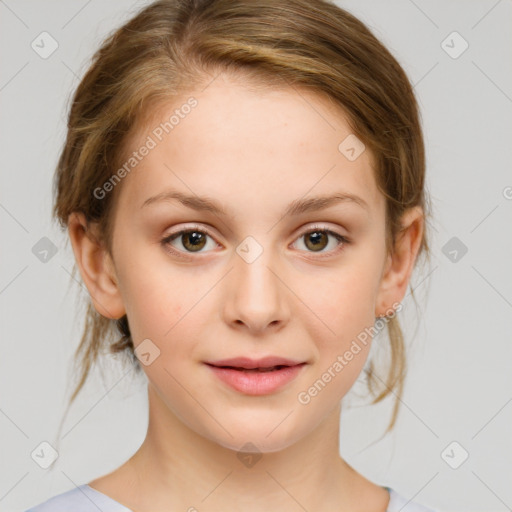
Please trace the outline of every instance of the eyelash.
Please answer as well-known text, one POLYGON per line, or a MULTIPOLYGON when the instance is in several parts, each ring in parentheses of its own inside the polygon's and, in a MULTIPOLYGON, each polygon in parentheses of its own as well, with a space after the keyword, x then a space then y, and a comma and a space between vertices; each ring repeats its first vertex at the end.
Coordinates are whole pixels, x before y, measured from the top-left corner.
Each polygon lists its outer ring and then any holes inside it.
MULTIPOLYGON (((343 250, 345 246, 351 243, 349 239, 342 235, 336 232, 319 225, 315 225, 310 228, 299 235, 296 240, 317 231, 326 233, 331 235, 341 243, 334 249, 325 253, 323 252, 316 253, 313 251, 305 251, 313 254, 319 254, 316 258, 321 259, 325 257, 330 257, 337 254, 343 250)), ((215 238, 202 228, 198 226, 192 226, 188 228, 178 231, 167 236, 161 240, 161 244, 165 247, 166 251, 181 258, 190 259, 189 255, 196 254, 192 252, 177 250, 172 247, 170 243, 185 233, 196 232, 207 235, 213 239, 215 238)))

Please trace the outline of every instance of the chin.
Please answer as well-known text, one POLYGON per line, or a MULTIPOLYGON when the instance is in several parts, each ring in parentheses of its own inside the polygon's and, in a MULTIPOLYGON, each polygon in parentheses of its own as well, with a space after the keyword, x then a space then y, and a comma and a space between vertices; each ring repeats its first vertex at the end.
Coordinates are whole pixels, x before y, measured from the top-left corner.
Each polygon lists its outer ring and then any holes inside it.
POLYGON ((209 431, 207 437, 212 441, 223 447, 237 452, 256 453, 269 453, 281 451, 296 443, 307 434, 303 426, 299 427, 294 419, 292 422, 290 417, 283 422, 283 419, 287 414, 279 414, 278 418, 273 415, 265 420, 258 421, 251 418, 244 421, 239 417, 228 423, 231 426, 228 428, 229 434, 223 430, 217 428, 215 433, 209 431))
POLYGON ((246 433, 245 434, 231 438, 217 439, 212 439, 224 448, 231 450, 238 453, 252 453, 256 454, 261 453, 276 453, 284 450, 295 443, 297 439, 284 438, 268 439, 263 433, 260 437, 254 436, 252 437, 246 433))

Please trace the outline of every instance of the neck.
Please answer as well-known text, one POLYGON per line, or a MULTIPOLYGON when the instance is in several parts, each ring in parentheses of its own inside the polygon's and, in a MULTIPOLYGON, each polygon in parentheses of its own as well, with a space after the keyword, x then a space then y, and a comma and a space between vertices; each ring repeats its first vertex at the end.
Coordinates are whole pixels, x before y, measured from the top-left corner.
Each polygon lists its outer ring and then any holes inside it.
POLYGON ((268 453, 238 453, 200 435, 189 428, 163 403, 153 387, 149 384, 149 423, 146 437, 140 448, 127 463, 130 475, 126 480, 133 492, 133 498, 124 503, 135 504, 134 510, 180 509, 185 510, 243 510, 249 512, 268 510, 318 510, 321 503, 325 510, 357 510, 361 503, 360 493, 369 491, 368 483, 374 490, 380 489, 367 481, 339 456, 339 426, 341 406, 336 407, 315 430, 297 442, 280 451, 268 453))

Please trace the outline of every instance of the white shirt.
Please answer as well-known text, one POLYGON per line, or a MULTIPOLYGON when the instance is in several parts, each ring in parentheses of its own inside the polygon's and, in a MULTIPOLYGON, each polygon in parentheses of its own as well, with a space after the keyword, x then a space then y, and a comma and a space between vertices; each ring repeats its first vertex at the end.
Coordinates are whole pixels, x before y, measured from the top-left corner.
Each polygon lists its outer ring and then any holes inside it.
MULTIPOLYGON (((131 510, 104 494, 90 487, 86 483, 71 490, 55 496, 36 506, 25 511, 26 512, 98 512, 99 509, 103 512, 132 512, 131 510)), ((431 509, 417 503, 412 502, 400 495, 392 489, 385 487, 390 494, 390 501, 388 507, 387 512, 437 512, 431 509)))

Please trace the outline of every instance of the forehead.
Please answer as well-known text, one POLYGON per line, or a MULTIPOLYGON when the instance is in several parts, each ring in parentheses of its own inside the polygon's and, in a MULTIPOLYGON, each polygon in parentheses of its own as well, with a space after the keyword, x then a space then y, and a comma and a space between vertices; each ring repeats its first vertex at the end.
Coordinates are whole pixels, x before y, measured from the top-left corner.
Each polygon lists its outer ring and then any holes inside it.
POLYGON ((214 197, 231 208, 233 213, 259 210, 260 215, 273 214, 285 204, 302 197, 344 191, 362 197, 376 213, 384 209, 384 198, 377 189, 373 174, 371 152, 366 150, 352 162, 338 149, 341 142, 354 135, 343 111, 327 99, 303 88, 283 87, 277 89, 254 87, 242 80, 222 74, 204 88, 199 88, 156 107, 144 124, 129 140, 125 152, 126 159, 145 144, 152 147, 123 180, 119 208, 126 206, 139 208, 148 197, 170 189, 189 194, 214 197), (185 108, 192 96, 196 106, 185 108))

